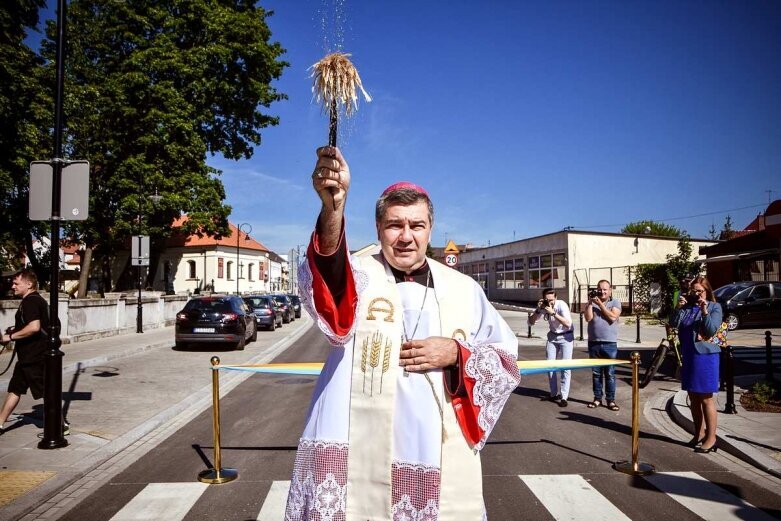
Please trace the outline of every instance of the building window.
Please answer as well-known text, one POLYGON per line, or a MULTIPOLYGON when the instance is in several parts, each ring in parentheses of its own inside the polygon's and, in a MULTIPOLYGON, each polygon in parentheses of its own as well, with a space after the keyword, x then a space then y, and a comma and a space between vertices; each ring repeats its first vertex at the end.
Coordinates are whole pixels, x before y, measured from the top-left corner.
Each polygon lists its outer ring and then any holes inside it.
POLYGON ((566 268, 565 255, 561 253, 529 257, 529 288, 562 288, 566 286, 566 268))
POLYGON ((189 261, 188 262, 188 275, 189 279, 195 279, 196 277, 196 265, 195 261, 191 260, 189 261))
POLYGON ((567 285, 566 268, 566 258, 564 253, 557 253, 552 255, 553 288, 563 288, 567 285))
POLYGON ((253 263, 249 263, 248 265, 247 272, 247 277, 249 281, 252 281, 253 279, 253 272, 252 274, 253 268, 253 263))
POLYGON ((232 261, 228 261, 227 264, 226 273, 226 277, 228 280, 232 280, 232 271, 233 263, 232 261))
POLYGON ((218 258, 218 263, 217 278, 222 279, 224 274, 224 259, 222 258, 218 258))

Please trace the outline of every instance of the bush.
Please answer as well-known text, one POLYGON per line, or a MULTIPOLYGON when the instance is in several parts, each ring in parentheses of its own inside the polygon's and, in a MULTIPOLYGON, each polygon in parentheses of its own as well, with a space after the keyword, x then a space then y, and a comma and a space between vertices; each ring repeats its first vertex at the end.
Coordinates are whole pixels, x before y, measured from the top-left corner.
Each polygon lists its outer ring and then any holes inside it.
POLYGON ((779 391, 778 385, 771 382, 761 381, 754 384, 751 389, 754 399, 761 404, 767 404, 772 399, 776 397, 779 391))

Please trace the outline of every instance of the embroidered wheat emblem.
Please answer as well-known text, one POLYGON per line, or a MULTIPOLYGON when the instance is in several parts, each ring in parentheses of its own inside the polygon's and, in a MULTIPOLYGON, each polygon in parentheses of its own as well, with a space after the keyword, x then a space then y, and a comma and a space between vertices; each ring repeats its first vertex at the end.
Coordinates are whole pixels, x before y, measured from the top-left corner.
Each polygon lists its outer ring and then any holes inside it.
POLYGON ((383 354, 383 362, 381 375, 380 386, 380 394, 382 393, 383 379, 385 373, 388 372, 390 365, 390 354, 392 345, 390 338, 387 338, 386 341, 383 354))
POLYGON ((369 364, 372 368, 372 374, 371 376, 372 380, 370 390, 370 395, 373 396, 373 382, 374 370, 378 367, 379 363, 380 352, 382 344, 383 337, 381 333, 376 332, 372 335, 371 344, 371 349, 369 359, 369 364))
POLYGON ((365 394, 365 387, 366 365, 367 360, 368 342, 368 338, 364 338, 362 347, 361 358, 361 363, 360 367, 363 374, 363 391, 365 394))

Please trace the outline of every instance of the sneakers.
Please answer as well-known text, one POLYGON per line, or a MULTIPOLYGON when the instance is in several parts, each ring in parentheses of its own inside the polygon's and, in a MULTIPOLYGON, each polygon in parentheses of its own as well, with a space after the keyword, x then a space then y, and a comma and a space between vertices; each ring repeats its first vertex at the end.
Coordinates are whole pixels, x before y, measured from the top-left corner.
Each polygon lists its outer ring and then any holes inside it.
POLYGON ((563 407, 562 408, 569 406, 568 405, 567 399, 561 399, 558 403, 559 407, 563 407))

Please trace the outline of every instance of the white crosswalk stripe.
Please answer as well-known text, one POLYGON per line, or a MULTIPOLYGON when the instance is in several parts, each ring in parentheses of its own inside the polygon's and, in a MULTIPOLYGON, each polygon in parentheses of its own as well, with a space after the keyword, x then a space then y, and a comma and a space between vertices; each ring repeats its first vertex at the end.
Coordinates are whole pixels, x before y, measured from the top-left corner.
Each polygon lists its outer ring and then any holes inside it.
POLYGON ((153 519, 171 521, 181 521, 208 487, 205 483, 197 482, 193 483, 150 483, 116 514, 112 517, 110 521, 145 521, 153 519))
POLYGON ((612 521, 631 520, 593 487, 581 475, 518 475, 521 479, 553 517, 557 520, 599 521, 608 519, 612 521))
POLYGON ((769 521, 774 518, 766 514, 749 503, 707 480, 694 472, 665 472, 643 477, 656 488, 665 493, 682 505, 707 521, 769 521))
POLYGON ((278 521, 284 518, 285 513, 286 501, 290 484, 290 481, 274 481, 266 497, 260 512, 257 517, 257 521, 278 521))
MULTIPOLYGON (((624 513, 582 476, 577 474, 561 474, 557 475, 521 475, 517 476, 556 521, 574 520, 583 521, 609 520, 614 521, 629 521, 633 512, 624 513)), ((701 518, 707 521, 770 521, 773 517, 694 472, 661 472, 644 477, 652 486, 701 518)), ((153 520, 180 521, 188 519, 186 516, 209 486, 202 483, 156 483, 148 485, 120 510, 110 521, 142 521, 153 520)), ((285 505, 290 485, 290 481, 273 481, 256 517, 257 521, 276 521, 284 518, 285 505)))

